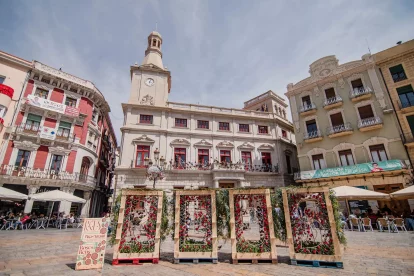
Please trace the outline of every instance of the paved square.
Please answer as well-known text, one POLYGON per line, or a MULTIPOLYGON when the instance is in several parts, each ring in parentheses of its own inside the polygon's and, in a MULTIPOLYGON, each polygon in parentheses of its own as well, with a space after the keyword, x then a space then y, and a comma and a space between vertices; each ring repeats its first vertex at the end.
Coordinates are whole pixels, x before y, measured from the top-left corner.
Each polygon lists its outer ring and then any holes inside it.
POLYGON ((0 275, 130 275, 172 275, 176 276, 187 275, 247 275, 251 276, 270 275, 414 275, 414 232, 409 233, 347 232, 348 243, 344 257, 344 269, 314 268, 310 267, 292 266, 288 264, 289 260, 287 248, 278 247, 279 264, 275 265, 268 264, 250 265, 252 264, 233 265, 229 263, 231 257, 230 250, 230 243, 224 244, 219 252, 219 264, 181 264, 177 265, 172 264, 173 256, 173 244, 170 240, 161 244, 161 260, 158 265, 146 264, 139 266, 111 266, 113 248, 107 247, 106 263, 102 271, 91 270, 87 271, 74 271, 74 264, 81 233, 81 229, 70 229, 64 230, 48 229, 46 230, 0 231, 0 275))

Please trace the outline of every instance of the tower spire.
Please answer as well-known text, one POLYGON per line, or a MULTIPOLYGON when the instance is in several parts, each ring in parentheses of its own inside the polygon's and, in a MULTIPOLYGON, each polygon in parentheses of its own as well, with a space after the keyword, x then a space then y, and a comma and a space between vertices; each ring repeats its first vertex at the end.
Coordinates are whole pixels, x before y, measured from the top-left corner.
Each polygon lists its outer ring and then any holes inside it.
MULTIPOLYGON (((162 60, 162 53, 161 51, 162 39, 161 35, 156 31, 152 31, 148 37, 148 44, 147 48, 145 52, 145 57, 143 63, 143 65, 151 65, 151 64, 159 68, 164 70, 164 68, 162 60)), ((157 22, 156 24, 156 30, 157 28, 157 22)))

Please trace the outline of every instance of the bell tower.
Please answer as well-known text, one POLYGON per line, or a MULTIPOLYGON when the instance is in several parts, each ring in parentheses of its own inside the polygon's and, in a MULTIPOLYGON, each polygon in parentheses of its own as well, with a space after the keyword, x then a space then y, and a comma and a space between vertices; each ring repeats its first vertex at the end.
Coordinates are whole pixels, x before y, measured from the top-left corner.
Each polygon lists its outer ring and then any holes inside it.
POLYGON ((128 103, 133 104, 157 106, 166 106, 168 99, 168 95, 171 88, 171 74, 163 65, 161 47, 163 41, 161 36, 156 30, 150 33, 147 40, 148 42, 144 59, 141 65, 136 64, 131 67, 131 86, 130 97, 128 103))

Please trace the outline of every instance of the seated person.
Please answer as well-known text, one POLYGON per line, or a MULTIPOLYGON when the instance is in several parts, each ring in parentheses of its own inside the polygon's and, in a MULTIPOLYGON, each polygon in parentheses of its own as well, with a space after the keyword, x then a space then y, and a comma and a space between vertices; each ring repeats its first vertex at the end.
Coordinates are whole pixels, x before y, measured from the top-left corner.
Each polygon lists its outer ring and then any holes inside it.
POLYGON ((25 224, 30 218, 28 214, 24 214, 20 219, 21 220, 16 221, 14 226, 16 229, 19 225, 23 226, 23 224, 25 224))

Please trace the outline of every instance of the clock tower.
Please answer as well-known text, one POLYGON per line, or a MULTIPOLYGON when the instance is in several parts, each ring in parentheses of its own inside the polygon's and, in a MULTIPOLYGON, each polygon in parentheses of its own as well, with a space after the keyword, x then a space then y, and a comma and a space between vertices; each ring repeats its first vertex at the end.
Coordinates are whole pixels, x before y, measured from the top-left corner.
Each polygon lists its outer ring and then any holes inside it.
POLYGON ((136 64, 130 68, 131 76, 131 86, 130 97, 128 103, 133 104, 156 106, 166 106, 168 99, 168 95, 171 88, 171 74, 163 65, 161 47, 163 41, 161 35, 157 32, 153 30, 148 37, 148 43, 143 62, 141 65, 136 64))

